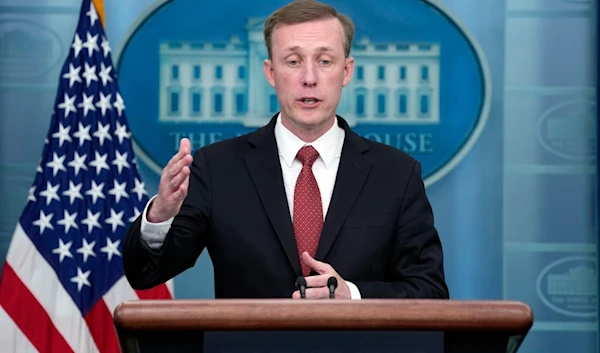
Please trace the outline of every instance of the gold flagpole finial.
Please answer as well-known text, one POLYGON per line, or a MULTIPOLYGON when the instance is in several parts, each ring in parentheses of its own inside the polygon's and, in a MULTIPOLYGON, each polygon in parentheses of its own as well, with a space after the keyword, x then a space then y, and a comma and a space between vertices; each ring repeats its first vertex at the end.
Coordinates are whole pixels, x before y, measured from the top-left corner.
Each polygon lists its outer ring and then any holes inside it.
POLYGON ((105 24, 104 17, 105 19, 104 12, 103 0, 93 0, 93 3, 95 7, 97 13, 103 27, 104 29, 105 24))

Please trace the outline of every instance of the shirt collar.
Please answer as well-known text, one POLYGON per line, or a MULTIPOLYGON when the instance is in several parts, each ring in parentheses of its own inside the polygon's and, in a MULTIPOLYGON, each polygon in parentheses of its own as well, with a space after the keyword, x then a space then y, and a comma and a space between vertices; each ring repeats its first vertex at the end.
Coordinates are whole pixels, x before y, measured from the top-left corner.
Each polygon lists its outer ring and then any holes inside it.
POLYGON ((299 150, 306 145, 311 145, 316 149, 319 154, 319 159, 320 157, 328 169, 334 161, 336 157, 340 157, 345 133, 343 129, 338 126, 337 120, 329 130, 312 143, 306 143, 296 136, 281 123, 281 114, 279 114, 275 126, 275 135, 278 148, 279 154, 284 160, 288 167, 291 167, 299 150))

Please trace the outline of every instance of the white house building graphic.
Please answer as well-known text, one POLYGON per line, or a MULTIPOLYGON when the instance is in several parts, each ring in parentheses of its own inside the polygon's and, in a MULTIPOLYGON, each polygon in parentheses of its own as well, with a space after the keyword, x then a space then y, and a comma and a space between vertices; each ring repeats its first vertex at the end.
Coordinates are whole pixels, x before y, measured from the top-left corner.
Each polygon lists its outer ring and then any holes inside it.
MULTIPOLYGON (((263 126, 279 108, 274 89, 266 81, 263 71, 263 61, 267 56, 263 35, 263 19, 250 18, 246 27, 248 38, 246 43, 234 35, 229 42, 221 43, 167 41, 160 44, 160 84, 159 122, 240 123, 246 126, 263 126)), ((352 81, 343 91, 338 111, 352 126, 359 123, 378 124, 439 124, 440 48, 437 43, 371 43, 368 38, 363 38, 353 45, 351 54, 355 59, 355 69, 352 81)))

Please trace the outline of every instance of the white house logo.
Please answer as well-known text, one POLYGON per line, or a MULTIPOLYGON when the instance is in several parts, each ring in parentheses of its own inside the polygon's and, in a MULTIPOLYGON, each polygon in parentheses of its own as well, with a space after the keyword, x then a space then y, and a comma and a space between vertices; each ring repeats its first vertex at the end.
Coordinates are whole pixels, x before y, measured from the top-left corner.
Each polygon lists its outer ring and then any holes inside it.
POLYGON ((592 257, 578 256, 570 256, 551 263, 542 270, 538 277, 536 287, 538 296, 546 306, 558 313, 571 317, 590 318, 595 317, 597 313, 597 291, 598 287, 597 280, 596 260, 592 257))
POLYGON ((575 160, 593 160, 596 156, 596 103, 591 100, 578 100, 574 101, 566 101, 550 108, 540 117, 538 124, 538 138, 542 146, 555 155, 563 158, 575 160))
MULTIPOLYGON (((229 10, 219 2, 202 3, 191 0, 176 0, 159 4, 136 23, 116 53, 122 94, 128 107, 130 123, 140 159, 159 173, 176 150, 180 139, 187 136, 195 149, 220 140, 241 135, 266 124, 280 108, 274 89, 264 79, 263 62, 267 54, 262 32, 265 16, 284 3, 272 0, 244 2, 229 10)), ((489 109, 490 85, 486 64, 478 47, 466 30, 445 10, 425 0, 400 2, 380 1, 373 7, 371 1, 329 1, 333 5, 359 23, 351 55, 356 59, 353 81, 344 89, 337 113, 344 117, 358 134, 370 139, 391 145, 412 155, 422 163, 426 185, 440 179, 459 162, 470 149, 483 129, 489 109), (385 8, 385 21, 378 10, 385 8)))
POLYGON ((46 73, 58 64, 62 58, 63 48, 59 35, 51 29, 40 24, 25 20, 6 20, 0 21, 0 76, 12 79, 20 79, 32 77, 46 73))

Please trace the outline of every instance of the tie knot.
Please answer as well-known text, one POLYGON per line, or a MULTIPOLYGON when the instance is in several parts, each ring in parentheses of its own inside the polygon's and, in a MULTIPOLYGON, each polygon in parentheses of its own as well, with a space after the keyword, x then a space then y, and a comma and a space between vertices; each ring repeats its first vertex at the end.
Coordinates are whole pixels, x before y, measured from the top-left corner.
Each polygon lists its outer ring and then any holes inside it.
POLYGON ((312 165, 319 155, 319 154, 314 147, 310 146, 303 146, 299 151, 296 157, 303 165, 304 166, 312 166, 312 165))

